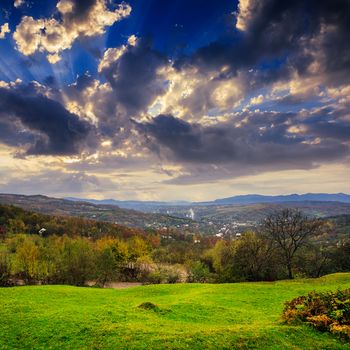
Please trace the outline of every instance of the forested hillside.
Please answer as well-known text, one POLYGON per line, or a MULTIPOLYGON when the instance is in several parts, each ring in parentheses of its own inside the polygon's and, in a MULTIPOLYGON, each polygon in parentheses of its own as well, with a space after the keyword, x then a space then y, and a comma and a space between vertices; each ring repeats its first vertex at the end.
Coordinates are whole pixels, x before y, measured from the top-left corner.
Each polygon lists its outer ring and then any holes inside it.
POLYGON ((272 280, 302 276, 317 277, 327 273, 350 270, 349 260, 350 248, 349 218, 344 216, 328 220, 321 220, 307 217, 301 212, 294 209, 282 210, 265 218, 255 230, 246 230, 242 235, 233 237, 210 236, 177 229, 153 229, 143 230, 110 223, 73 217, 46 215, 28 211, 12 206, 0 205, 0 285, 10 285, 19 283, 60 283, 82 285, 90 281, 102 286, 111 281, 134 281, 146 283, 207 282, 226 282, 272 280))
POLYGON ((34 211, 39 213, 63 216, 69 216, 101 221, 111 222, 132 227, 145 228, 145 227, 158 228, 165 226, 174 227, 184 227, 193 222, 189 219, 183 219, 162 214, 156 214, 139 212, 134 210, 124 209, 114 205, 100 205, 84 202, 75 202, 68 200, 44 196, 40 195, 30 196, 10 194, 0 194, 0 204, 15 205, 24 209, 34 211))

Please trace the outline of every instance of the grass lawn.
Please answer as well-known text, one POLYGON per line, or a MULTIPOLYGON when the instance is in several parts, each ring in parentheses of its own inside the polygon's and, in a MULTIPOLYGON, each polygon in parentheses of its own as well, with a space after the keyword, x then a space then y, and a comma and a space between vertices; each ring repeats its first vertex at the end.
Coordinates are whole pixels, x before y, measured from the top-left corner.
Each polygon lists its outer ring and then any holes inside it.
POLYGON ((192 349, 350 349, 350 344, 340 341, 334 336, 316 331, 307 326, 288 326, 283 324, 280 318, 284 301, 313 290, 332 290, 350 288, 350 273, 328 275, 322 278, 266 283, 208 284, 187 284, 143 286, 121 290, 73 287, 69 286, 35 286, 8 288, 0 288, 0 349, 192 349), (151 302, 159 306, 154 310, 147 310, 137 307, 143 302, 151 302))

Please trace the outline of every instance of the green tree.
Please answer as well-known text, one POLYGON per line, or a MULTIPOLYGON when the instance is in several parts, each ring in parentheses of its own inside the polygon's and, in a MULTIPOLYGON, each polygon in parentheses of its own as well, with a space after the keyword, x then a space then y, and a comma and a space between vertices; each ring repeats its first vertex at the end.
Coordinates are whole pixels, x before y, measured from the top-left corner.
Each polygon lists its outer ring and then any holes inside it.
POLYGON ((244 280, 255 281, 275 278, 275 269, 276 265, 272 247, 268 242, 260 237, 254 232, 245 232, 242 237, 235 242, 235 249, 232 264, 233 262, 233 272, 238 280, 244 280))
POLYGON ((85 284, 85 282, 94 276, 94 253, 90 242, 86 239, 78 237, 74 239, 66 238, 63 246, 62 253, 60 256, 59 269, 59 277, 64 283, 81 286, 85 284))
POLYGON ((234 277, 233 268, 233 259, 235 251, 235 246, 232 241, 218 240, 213 248, 212 248, 205 253, 205 257, 210 259, 214 270, 217 274, 218 282, 231 282, 235 281, 233 275, 234 277))
POLYGON ((111 238, 102 238, 96 242, 96 278, 98 283, 103 286, 108 282, 121 278, 121 272, 127 261, 128 255, 128 249, 127 245, 123 242, 119 240, 111 238))
POLYGON ((25 237, 23 241, 19 245, 16 250, 15 259, 15 264, 16 272, 24 279, 26 283, 32 283, 36 279, 38 274, 39 258, 39 249, 31 237, 25 237))
POLYGON ((96 276, 97 282, 100 286, 104 287, 106 283, 112 281, 118 277, 118 268, 114 253, 110 247, 106 247, 96 253, 96 276))
POLYGON ((338 272, 339 271, 350 271, 350 239, 340 243, 336 250, 336 253, 334 259, 336 263, 338 272))

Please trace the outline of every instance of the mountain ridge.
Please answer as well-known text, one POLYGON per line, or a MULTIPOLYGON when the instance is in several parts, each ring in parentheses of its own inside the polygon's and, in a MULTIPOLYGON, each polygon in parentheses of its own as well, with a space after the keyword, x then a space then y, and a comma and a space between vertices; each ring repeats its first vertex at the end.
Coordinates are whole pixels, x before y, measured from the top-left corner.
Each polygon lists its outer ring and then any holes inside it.
POLYGON ((70 197, 63 198, 67 200, 88 202, 96 204, 111 205, 116 205, 122 208, 140 210, 144 210, 148 207, 175 206, 197 206, 220 205, 232 205, 236 204, 240 205, 245 204, 272 203, 304 202, 333 202, 350 203, 350 194, 341 193, 310 193, 300 194, 278 195, 266 195, 254 194, 240 195, 217 199, 210 201, 193 202, 187 201, 152 201, 130 200, 124 200, 106 199, 102 200, 70 197))
POLYGON ((36 211, 44 214, 62 216, 72 216, 101 221, 111 222, 130 227, 136 227, 143 228, 148 227, 155 228, 165 226, 185 225, 192 221, 189 219, 176 217, 160 213, 155 213, 143 212, 132 209, 122 208, 116 205, 101 204, 91 203, 83 200, 73 201, 67 199, 57 198, 41 195, 0 194, 0 204, 13 205, 20 207, 26 210, 36 211))

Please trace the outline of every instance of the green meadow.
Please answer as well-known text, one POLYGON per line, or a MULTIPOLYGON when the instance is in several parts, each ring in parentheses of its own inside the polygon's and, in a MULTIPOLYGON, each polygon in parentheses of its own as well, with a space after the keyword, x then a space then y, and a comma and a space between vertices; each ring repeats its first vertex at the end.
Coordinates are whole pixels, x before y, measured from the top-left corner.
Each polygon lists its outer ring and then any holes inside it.
POLYGON ((6 349, 350 349, 350 345, 332 335, 317 331, 306 325, 285 325, 281 320, 282 309, 285 301, 313 290, 321 291, 350 288, 350 273, 339 273, 316 279, 298 279, 290 281, 225 284, 186 284, 141 286, 122 290, 63 286, 32 286, 8 288, 0 288, 0 349, 6 349), (156 308, 138 307, 143 303, 154 303, 156 308))

